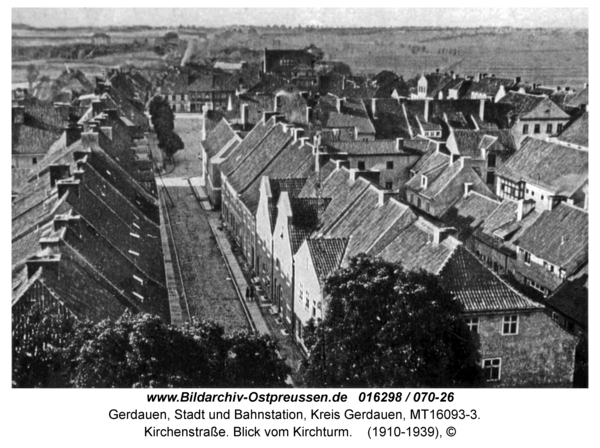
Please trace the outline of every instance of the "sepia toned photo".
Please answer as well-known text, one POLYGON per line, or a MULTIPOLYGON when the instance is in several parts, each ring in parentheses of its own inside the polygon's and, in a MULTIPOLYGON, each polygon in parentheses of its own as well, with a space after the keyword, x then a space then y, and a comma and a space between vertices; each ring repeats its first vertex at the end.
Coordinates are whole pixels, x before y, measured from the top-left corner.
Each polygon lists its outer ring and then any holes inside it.
POLYGON ((588 9, 216 8, 204 9, 12 8, 12 138, 12 388, 588 388, 588 76, 588 9))

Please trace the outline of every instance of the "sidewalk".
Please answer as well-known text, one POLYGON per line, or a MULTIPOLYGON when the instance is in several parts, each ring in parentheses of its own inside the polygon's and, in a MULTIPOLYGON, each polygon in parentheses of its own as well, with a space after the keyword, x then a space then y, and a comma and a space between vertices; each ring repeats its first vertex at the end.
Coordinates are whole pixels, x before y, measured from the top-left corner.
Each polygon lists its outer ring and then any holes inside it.
POLYGON ((232 274, 232 278, 237 288, 240 299, 243 303, 249 315, 255 329, 258 333, 270 335, 271 333, 257 303, 253 301, 245 301, 245 291, 249 286, 244 275, 237 262, 236 258, 231 249, 230 244, 224 231, 218 229, 220 224, 216 216, 208 219, 209 224, 224 257, 229 267, 232 274))

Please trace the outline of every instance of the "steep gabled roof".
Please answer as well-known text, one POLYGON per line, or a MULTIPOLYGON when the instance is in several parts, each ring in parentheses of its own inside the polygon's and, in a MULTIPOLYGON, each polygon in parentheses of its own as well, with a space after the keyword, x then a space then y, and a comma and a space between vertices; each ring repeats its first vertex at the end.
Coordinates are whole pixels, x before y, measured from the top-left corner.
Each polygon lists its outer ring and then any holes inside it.
POLYGON ((567 107, 576 108, 580 107, 582 105, 588 105, 589 99, 589 89, 587 84, 583 89, 579 91, 573 96, 566 100, 565 104, 567 107))
POLYGON ((263 140, 274 127, 274 122, 270 121, 267 125, 261 121, 249 132, 239 145, 234 153, 223 162, 221 169, 222 174, 229 176, 235 171, 254 150, 259 143, 263 140))
POLYGON ((446 224, 455 227, 459 231, 460 239, 464 239, 471 235, 473 231, 489 218, 489 216, 500 206, 500 201, 488 197, 476 192, 471 192, 466 196, 464 196, 449 209, 442 217, 442 221, 446 224))
POLYGON ((516 182, 523 181, 551 190, 557 194, 569 197, 587 181, 588 175, 588 152, 555 143, 528 137, 524 141, 520 149, 497 171, 497 175, 516 182))
POLYGON ((321 286, 328 275, 336 270, 340 267, 348 241, 346 238, 316 238, 307 240, 307 244, 310 256, 321 286))
POLYGON ((573 320, 586 329, 588 328, 588 310, 589 292, 588 288, 589 274, 589 268, 587 263, 582 269, 572 276, 553 293, 547 298, 546 303, 549 308, 556 310, 573 320))
POLYGON ((453 254, 440 274, 441 281, 447 291, 451 292, 463 305, 465 312, 473 312, 478 313, 483 312, 543 310, 544 306, 536 303, 514 290, 488 269, 473 255, 465 248, 461 246, 453 254))
POLYGON ((271 232, 273 232, 276 224, 278 211, 277 205, 281 192, 283 191, 287 192, 289 198, 297 198, 306 182, 307 178, 295 178, 281 179, 269 178, 270 187, 272 196, 272 200, 268 210, 269 214, 271 228, 271 232))
POLYGON ((502 85, 507 90, 512 87, 515 83, 514 79, 494 77, 492 76, 488 76, 477 81, 473 81, 471 85, 464 96, 470 97, 472 93, 479 93, 484 94, 490 96, 495 96, 502 85))
POLYGON ((481 159, 482 155, 481 149, 483 148, 489 151, 503 155, 508 156, 512 154, 516 151, 517 147, 516 143, 512 134, 509 130, 494 130, 490 129, 484 130, 475 130, 455 129, 453 131, 458 149, 460 155, 470 157, 474 159, 481 159))
POLYGON ((404 268, 410 270, 421 269, 434 274, 438 274, 445 265, 450 257, 461 243, 453 237, 446 237, 438 244, 434 243, 433 239, 434 233, 433 226, 422 218, 420 218, 411 222, 408 226, 401 228, 394 238, 378 253, 373 253, 373 255, 381 257, 388 261, 402 264, 404 268))
POLYGON ((359 133, 370 134, 375 134, 375 129, 369 117, 362 100, 358 100, 350 98, 342 102, 341 111, 338 112, 336 105, 337 99, 329 95, 321 98, 319 103, 320 113, 320 120, 323 127, 328 128, 342 128, 355 127, 359 133))
POLYGON ((222 119, 208 134, 206 139, 201 143, 205 150, 208 158, 209 159, 215 155, 232 139, 236 136, 235 132, 231 128, 226 119, 222 119))
POLYGON ((586 111, 563 131, 557 138, 560 141, 587 148, 589 145, 589 113, 586 111))
POLYGON ((539 258, 570 271, 579 265, 587 258, 588 248, 588 215, 587 211, 565 203, 561 203, 550 211, 544 211, 536 222, 532 225, 516 240, 515 244, 539 258))

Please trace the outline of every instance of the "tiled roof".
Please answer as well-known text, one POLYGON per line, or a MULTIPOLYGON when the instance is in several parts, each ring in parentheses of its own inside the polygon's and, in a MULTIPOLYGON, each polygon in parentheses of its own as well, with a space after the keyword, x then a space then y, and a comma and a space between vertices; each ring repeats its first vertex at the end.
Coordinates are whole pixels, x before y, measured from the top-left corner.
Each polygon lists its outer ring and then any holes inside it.
POLYGON ((337 111, 336 104, 337 99, 332 96, 326 96, 321 98, 319 103, 320 113, 320 120, 323 127, 328 128, 342 128, 353 127, 357 128, 359 133, 368 134, 375 134, 375 129, 368 115, 362 100, 348 99, 344 100, 340 112, 337 111))
POLYGON ((51 106, 27 106, 24 110, 22 124, 12 124, 12 154, 46 154, 53 143, 58 140, 63 132, 64 121, 62 115, 51 106))
POLYGON ((486 95, 491 96, 496 95, 501 85, 507 89, 511 87, 515 84, 515 79, 502 78, 487 76, 489 77, 484 78, 479 81, 473 81, 466 93, 466 97, 470 97, 472 93, 482 93, 486 95))
MULTIPOLYGON (((257 173, 252 181, 243 191, 240 198, 252 213, 256 213, 260 196, 260 180, 262 176, 274 176, 294 178, 307 178, 313 170, 314 166, 314 157, 312 153, 312 147, 306 145, 302 145, 299 141, 295 143, 290 143, 285 146, 283 150, 277 153, 270 158, 266 158, 262 163, 262 166, 257 168, 257 173)), ((262 142, 255 152, 263 151, 262 142)))
POLYGON ((448 165, 451 157, 434 149, 430 149, 427 153, 423 155, 411 169, 413 171, 417 173, 422 172, 428 172, 443 165, 448 165))
POLYGON ((308 239, 307 242, 309 253, 319 281, 322 285, 327 276, 339 268, 348 242, 347 238, 318 238, 314 239, 308 239))
POLYGON ((584 210, 562 202, 552 210, 543 212, 537 221, 526 230, 515 242, 518 246, 538 257, 560 267, 564 268, 568 271, 573 269, 581 263, 587 257, 588 247, 588 213, 584 210))
MULTIPOLYGON (((249 187, 252 182, 259 178, 260 173, 265 169, 285 146, 290 143, 292 136, 280 125, 275 125, 262 141, 251 151, 245 159, 242 165, 242 169, 239 169, 228 175, 228 181, 231 186, 236 192, 241 193, 249 187)), ((238 148, 236 154, 244 143, 243 141, 238 148)))
POLYGON ((514 290, 488 269, 473 255, 461 245, 454 253, 440 274, 442 284, 446 290, 450 291, 463 305, 465 312, 487 312, 529 310, 540 310, 544 307, 536 303, 514 290))
POLYGON ((500 204, 500 202, 475 192, 472 192, 468 195, 463 197, 450 208, 441 219, 445 224, 457 228, 461 240, 465 239, 495 211, 500 204))
POLYGON ((524 93, 513 92, 511 91, 499 100, 499 104, 508 104, 512 106, 513 112, 519 116, 524 115, 532 111, 547 98, 544 96, 532 95, 524 93))
POLYGON ((335 163, 330 160, 325 164, 321 167, 319 171, 314 171, 309 175, 307 180, 298 196, 301 197, 313 197, 317 196, 317 189, 322 187, 324 181, 335 171, 336 167, 335 163))
POLYGON ((401 102, 392 98, 380 98, 376 100, 376 113, 373 117, 372 100, 365 100, 364 103, 376 132, 377 139, 386 139, 399 138, 410 139, 411 135, 406 120, 401 102))
POLYGON ((302 244, 313 232, 317 227, 320 219, 332 199, 326 198, 321 199, 313 198, 290 198, 290 204, 292 211, 292 220, 288 225, 288 229, 290 236, 290 242, 292 254, 296 253, 302 244))
POLYGON ((565 129, 557 138, 560 141, 584 147, 589 147, 589 115, 587 111, 583 114, 565 129))
MULTIPOLYGON (((396 140, 376 140, 372 141, 346 141, 328 142, 327 146, 331 149, 337 152, 346 153, 354 155, 368 155, 391 154, 405 154, 406 150, 398 149, 396 140)), ((413 154, 412 150, 409 154, 413 154)))
POLYGON ((514 153, 517 149, 513 134, 508 130, 473 130, 455 129, 453 131, 460 155, 470 157, 474 159, 481 159, 482 156, 481 147, 504 156, 508 156, 514 153))
POLYGON ((58 300, 63 304, 78 318, 83 320, 88 319, 95 323, 107 318, 117 320, 127 309, 124 298, 112 288, 92 269, 84 262, 77 257, 69 254, 62 254, 60 264, 58 276, 50 270, 40 268, 37 281, 42 285, 58 300))
POLYGON ((572 97, 566 100, 566 106, 576 108, 582 105, 587 105, 589 100, 589 88, 586 86, 585 88, 579 91, 572 97))
POLYGON ((572 276, 551 295, 547 298, 546 303, 549 308, 554 309, 572 319, 584 328, 588 329, 588 303, 589 299, 588 282, 589 278, 588 265, 572 276))
POLYGON ((244 160, 249 156, 255 148, 268 134, 274 126, 272 121, 267 124, 265 124, 261 121, 250 131, 238 146, 234 152, 225 160, 221 166, 221 173, 229 177, 239 166, 243 165, 244 160))
POLYGON ((455 251, 460 244, 455 238, 451 237, 444 238, 438 245, 433 242, 433 230, 431 225, 421 218, 419 218, 400 230, 396 237, 378 253, 373 253, 373 255, 381 257, 388 261, 402 264, 404 268, 409 270, 422 269, 434 274, 438 274, 445 265, 450 257, 455 251))
POLYGON ((548 189, 559 195, 570 196, 584 184, 588 177, 588 151, 583 151, 558 144, 528 137, 524 141, 520 149, 497 171, 497 175, 516 182, 523 181, 548 189))
POLYGON ((217 125, 207 136, 206 140, 202 141, 201 143, 204 148, 209 159, 218 153, 229 141, 235 137, 235 134, 227 121, 223 119, 217 125))

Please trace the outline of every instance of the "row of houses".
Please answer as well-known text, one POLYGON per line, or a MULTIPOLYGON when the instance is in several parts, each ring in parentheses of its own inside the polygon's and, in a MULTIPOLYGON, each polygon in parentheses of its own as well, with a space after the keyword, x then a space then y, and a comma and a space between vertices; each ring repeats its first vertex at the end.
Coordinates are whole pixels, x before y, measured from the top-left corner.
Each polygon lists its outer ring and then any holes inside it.
MULTIPOLYGON (((123 313, 143 311, 158 315, 166 322, 170 322, 170 316, 161 240, 159 211, 151 157, 146 134, 149 125, 136 101, 114 87, 108 79, 98 79, 94 94, 79 97, 76 106, 82 113, 65 121, 63 127, 56 126, 54 138, 47 138, 45 154, 32 166, 12 204, 12 314, 14 335, 26 338, 28 310, 35 304, 58 310, 79 319, 96 321, 119 318, 123 313)), ((22 140, 18 143, 26 147, 37 142, 22 140)), ((13 110, 13 123, 21 110, 13 110)))
MULTIPOLYGON (((571 382, 576 336, 538 301, 530 298, 506 278, 507 272, 530 287, 532 279, 522 274, 535 263, 554 275, 559 282, 545 292, 547 297, 587 263, 587 237, 587 152, 560 141, 526 137, 522 147, 509 128, 501 128, 484 114, 486 106, 499 104, 482 100, 466 101, 463 109, 455 102, 453 114, 435 100, 423 100, 421 114, 406 112, 421 105, 416 101, 405 103, 392 98, 388 100, 355 101, 367 114, 345 113, 358 123, 365 119, 376 125, 380 114, 379 103, 395 102, 406 119, 406 129, 419 129, 394 140, 361 139, 353 138, 335 140, 309 126, 290 123, 282 113, 268 111, 250 132, 240 132, 224 119, 209 132, 203 146, 202 162, 210 195, 215 204, 222 203, 222 217, 257 276, 264 294, 271 301, 298 343, 303 345, 302 328, 310 318, 322 318, 328 304, 322 293, 324 279, 352 256, 362 252, 404 264, 408 269, 424 269, 440 276, 441 282, 462 301, 470 327, 481 336, 483 362, 492 385, 564 385, 571 382), (511 260, 501 263, 482 249, 489 246, 485 233, 492 233, 500 245, 514 245, 514 251, 497 250, 511 260), (502 198, 511 177, 517 176, 527 197, 502 198), (438 136, 426 136, 431 110, 446 123, 438 136), (578 236, 539 241, 553 222, 555 235, 574 234, 578 236), (557 166, 567 156, 571 162, 539 172, 548 162, 541 157, 544 150, 557 166), (527 170, 540 174, 526 177, 527 170), (571 251, 561 248, 567 241, 571 251)), ((333 97, 329 111, 343 115, 345 103, 333 97)))

